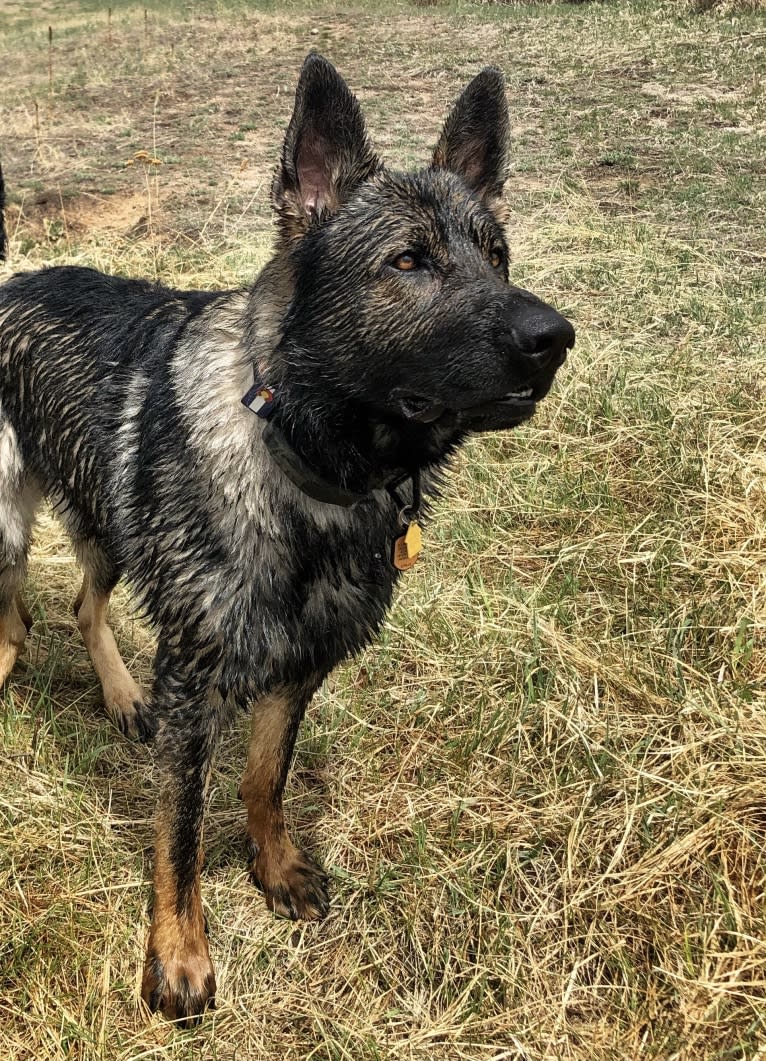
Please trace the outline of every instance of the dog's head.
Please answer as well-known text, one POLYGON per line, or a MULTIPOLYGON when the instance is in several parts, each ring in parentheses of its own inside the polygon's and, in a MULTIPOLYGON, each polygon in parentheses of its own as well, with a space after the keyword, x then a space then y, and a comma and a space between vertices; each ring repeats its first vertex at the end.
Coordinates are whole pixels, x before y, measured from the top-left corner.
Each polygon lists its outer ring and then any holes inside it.
POLYGON ((293 301, 283 323, 281 352, 293 380, 301 380, 319 365, 324 386, 393 430, 436 441, 470 431, 512 427, 530 418, 576 339, 572 325, 544 301, 508 282, 508 250, 503 229, 502 193, 507 173, 509 122, 502 74, 487 67, 467 85, 445 122, 428 167, 411 175, 387 169, 372 150, 358 103, 330 62, 313 53, 304 64, 273 190, 285 253, 290 256, 293 301))

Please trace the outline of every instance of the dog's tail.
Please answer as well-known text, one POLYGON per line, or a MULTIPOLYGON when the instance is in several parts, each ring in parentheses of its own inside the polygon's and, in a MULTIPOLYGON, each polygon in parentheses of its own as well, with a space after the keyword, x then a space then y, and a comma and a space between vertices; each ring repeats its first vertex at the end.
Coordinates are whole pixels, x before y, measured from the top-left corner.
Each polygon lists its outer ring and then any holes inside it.
POLYGON ((7 240, 5 228, 5 191, 2 170, 0 165, 0 261, 5 260, 7 252, 7 240))

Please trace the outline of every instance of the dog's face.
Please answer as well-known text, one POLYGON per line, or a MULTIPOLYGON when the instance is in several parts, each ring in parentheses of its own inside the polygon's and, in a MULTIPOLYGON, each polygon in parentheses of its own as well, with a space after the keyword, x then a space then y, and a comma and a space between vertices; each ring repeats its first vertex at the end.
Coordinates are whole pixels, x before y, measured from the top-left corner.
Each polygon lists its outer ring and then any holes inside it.
POLYGON ((326 385, 394 428, 397 424, 441 435, 515 426, 531 416, 574 342, 574 328, 550 306, 508 282, 508 255, 499 206, 507 169, 508 119, 502 76, 487 68, 468 85, 445 123, 429 168, 412 175, 386 170, 371 150, 358 104, 330 63, 312 54, 304 66, 273 192, 284 236, 290 245, 295 284, 293 306, 284 323, 282 353, 289 365, 292 350, 302 352, 294 367, 299 372, 307 351, 320 360, 326 385))

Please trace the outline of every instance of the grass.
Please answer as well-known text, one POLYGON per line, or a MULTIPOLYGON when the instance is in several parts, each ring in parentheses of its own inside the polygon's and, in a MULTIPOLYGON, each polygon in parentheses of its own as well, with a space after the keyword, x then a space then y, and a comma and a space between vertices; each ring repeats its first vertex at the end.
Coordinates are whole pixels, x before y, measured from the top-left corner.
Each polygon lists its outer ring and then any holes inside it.
MULTIPOLYGON (((153 767, 150 752, 122 741, 102 717, 95 680, 68 611, 78 580, 68 541, 49 518, 40 523, 28 591, 37 621, 24 658, 4 690, 0 823, 0 1054, 21 1061, 212 1058, 293 1061, 754 1061, 766 1057, 766 514, 765 295, 762 171, 766 119, 764 18, 722 6, 701 16, 680 3, 481 6, 462 4, 376 8, 149 7, 115 3, 111 31, 103 7, 78 1, 46 8, 18 0, 0 15, 2 156, 10 197, 11 269, 69 260, 192 287, 246 283, 269 255, 268 189, 300 60, 311 45, 323 48, 361 95, 376 142, 402 164, 423 158, 458 87, 486 61, 508 71, 516 158, 509 193, 516 280, 555 302, 577 322, 578 347, 531 426, 469 444, 427 534, 424 560, 407 578, 379 643, 337 672, 319 695, 302 732, 287 799, 293 829, 323 860, 335 880, 332 913, 321 926, 276 921, 246 880, 238 788, 244 732, 231 733, 220 753, 209 799, 204 896, 220 987, 219 1008, 193 1033, 144 1016, 137 1003, 149 894, 153 767), (124 164, 142 149, 164 161, 157 167, 124 164), (49 93, 47 25, 54 22, 53 91, 49 93)), ((134 674, 147 680, 153 644, 121 590, 111 608, 118 639, 134 674)))

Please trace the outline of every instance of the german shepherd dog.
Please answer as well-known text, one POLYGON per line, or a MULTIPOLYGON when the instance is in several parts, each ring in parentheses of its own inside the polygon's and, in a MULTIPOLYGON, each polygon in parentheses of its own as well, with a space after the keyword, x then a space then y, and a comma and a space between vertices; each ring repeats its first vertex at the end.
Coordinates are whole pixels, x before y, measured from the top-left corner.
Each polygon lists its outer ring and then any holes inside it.
POLYGON ((467 85, 445 122, 428 166, 412 174, 386 168, 372 149, 358 102, 329 61, 311 53, 302 68, 272 192, 278 227, 275 254, 248 291, 179 291, 70 266, 16 275, 0 288, 0 683, 8 678, 31 622, 21 596, 34 512, 46 495, 71 534, 85 576, 74 611, 102 687, 107 712, 124 734, 143 740, 154 736, 159 783, 154 855, 154 903, 141 991, 148 1006, 182 1022, 195 1022, 216 991, 200 895, 201 839, 206 785, 218 737, 240 707, 255 705, 241 796, 246 805, 251 874, 273 911, 291 918, 321 918, 328 910, 327 875, 288 837, 281 800, 299 724, 313 694, 334 666, 369 642, 383 622, 400 572, 418 555, 420 494, 431 495, 450 456, 471 433, 522 425, 546 394, 575 337, 571 324, 531 293, 509 285, 501 200, 507 165, 509 125, 502 75, 487 67, 467 85), (146 696, 128 674, 106 620, 109 595, 120 577, 126 577, 158 635, 152 690, 146 696))

